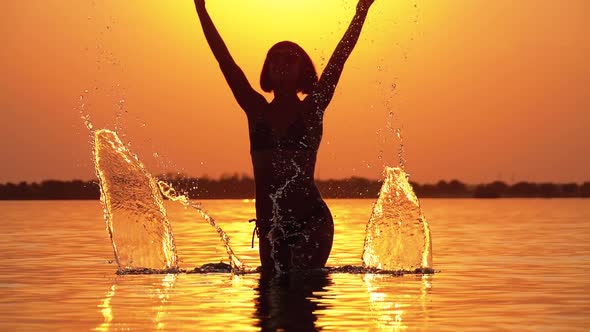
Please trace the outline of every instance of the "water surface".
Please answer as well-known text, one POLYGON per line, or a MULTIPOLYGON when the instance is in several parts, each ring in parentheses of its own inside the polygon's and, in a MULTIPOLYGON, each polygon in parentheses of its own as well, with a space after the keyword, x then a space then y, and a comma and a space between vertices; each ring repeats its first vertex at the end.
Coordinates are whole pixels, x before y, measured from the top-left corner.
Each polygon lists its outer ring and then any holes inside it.
MULTIPOLYGON (((45 331, 98 330, 198 330, 203 331, 276 329, 342 331, 402 330, 433 331, 584 331, 589 324, 590 300, 588 275, 590 259, 590 200, 578 199, 434 200, 426 199, 420 201, 432 231, 434 268, 442 272, 434 275, 397 277, 384 275, 341 274, 294 276, 284 280, 261 280, 258 274, 235 276, 229 274, 181 275, 117 275, 99 201, 46 201, 0 202, 0 251, 3 262, 0 266, 0 330, 41 330, 45 331)), ((166 206, 174 232, 181 267, 189 268, 206 263, 227 261, 227 254, 214 229, 192 211, 167 201, 166 206)), ((335 241, 328 265, 360 265, 366 223, 371 212, 372 200, 327 200, 335 219, 335 241)), ((254 202, 239 200, 203 201, 203 205, 231 237, 232 248, 247 265, 258 265, 257 250, 251 248, 252 225, 246 221, 254 217, 254 202)))

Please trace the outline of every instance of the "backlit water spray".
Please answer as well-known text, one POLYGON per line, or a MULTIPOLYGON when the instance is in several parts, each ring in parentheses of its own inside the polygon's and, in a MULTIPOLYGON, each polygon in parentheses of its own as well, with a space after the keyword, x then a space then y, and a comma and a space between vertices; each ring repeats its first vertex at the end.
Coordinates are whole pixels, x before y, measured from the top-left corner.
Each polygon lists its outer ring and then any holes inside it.
POLYGON ((101 196, 107 228, 112 242, 116 260, 120 270, 131 270, 137 268, 168 269, 178 269, 178 260, 172 230, 163 205, 163 200, 156 182, 146 170, 138 158, 129 151, 120 140, 115 132, 102 129, 94 132, 94 152, 96 172, 100 182, 101 196))
POLYGON ((430 228, 426 219, 423 214, 418 200, 408 180, 408 175, 400 168, 385 167, 385 179, 376 202, 373 207, 372 213, 366 228, 366 234, 362 259, 364 268, 374 268, 386 270, 398 270, 413 271, 417 269, 428 270, 432 268, 432 246, 430 228))
POLYGON ((247 268, 235 254, 229 243, 230 239, 228 235, 217 225, 215 219, 208 214, 208 212, 203 209, 200 204, 193 203, 184 195, 178 194, 176 190, 169 184, 163 181, 158 181, 158 185, 162 194, 170 200, 181 203, 186 208, 191 208, 195 210, 213 227, 214 227, 224 245, 230 261, 231 266, 234 271, 246 271, 247 268))
POLYGON ((210 215, 197 204, 192 203, 186 196, 177 194, 176 190, 166 183, 155 179, 149 174, 139 159, 126 148, 115 132, 104 129, 94 131, 94 155, 96 172, 100 181, 101 195, 107 227, 113 246, 117 263, 120 271, 131 271, 139 269, 178 270, 178 259, 171 226, 166 214, 162 195, 171 200, 182 204, 187 208, 194 208, 208 223, 215 228, 226 248, 232 269, 236 271, 244 271, 245 267, 230 247, 229 238, 210 215))
POLYGON ((393 83, 389 91, 383 91, 386 97, 384 105, 388 115, 385 125, 386 130, 383 136, 385 145, 391 145, 388 141, 390 137, 394 138, 399 147, 397 153, 399 167, 387 167, 388 162, 383 154, 383 149, 379 153, 379 159, 383 162, 384 170, 384 179, 378 198, 374 204, 370 218, 367 224, 362 258, 363 267, 393 271, 412 271, 432 273, 432 245, 430 228, 420 206, 419 201, 409 182, 409 176, 406 172, 406 162, 404 156, 404 142, 402 132, 402 128, 394 126, 396 115, 393 110, 394 106, 392 99, 396 90, 397 84, 393 83))
POLYGON ((362 259, 364 268, 394 271, 411 271, 427 273, 432 273, 432 244, 430 227, 421 209, 419 201, 409 181, 409 176, 406 172, 406 161, 404 157, 403 127, 395 126, 394 122, 401 122, 394 110, 393 98, 397 92, 397 83, 385 83, 378 80, 377 85, 382 91, 384 98, 384 107, 388 117, 385 123, 385 131, 377 130, 378 134, 382 139, 385 146, 379 151, 379 159, 383 164, 384 169, 383 173, 384 179, 378 198, 374 204, 370 218, 367 224, 362 259), (387 159, 384 151, 386 146, 395 146, 388 142, 392 136, 398 146, 397 156, 398 167, 387 166, 396 163, 387 159))

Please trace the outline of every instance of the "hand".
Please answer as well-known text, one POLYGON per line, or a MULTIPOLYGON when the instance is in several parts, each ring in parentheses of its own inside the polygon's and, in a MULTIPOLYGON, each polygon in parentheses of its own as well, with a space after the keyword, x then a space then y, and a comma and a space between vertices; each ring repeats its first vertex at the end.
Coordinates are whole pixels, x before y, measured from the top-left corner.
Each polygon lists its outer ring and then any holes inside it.
POLYGON ((359 0, 359 1, 357 5, 357 11, 368 11, 369 7, 373 4, 374 0, 359 0))

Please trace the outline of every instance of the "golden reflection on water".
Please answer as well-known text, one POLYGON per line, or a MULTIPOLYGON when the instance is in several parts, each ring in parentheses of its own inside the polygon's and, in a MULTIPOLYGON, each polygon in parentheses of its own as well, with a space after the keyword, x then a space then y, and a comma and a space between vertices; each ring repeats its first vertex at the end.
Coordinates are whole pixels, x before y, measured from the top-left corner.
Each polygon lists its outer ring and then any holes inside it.
MULTIPOLYGON (((3 262, 0 266, 0 331, 88 330, 107 331, 135 330, 260 331, 262 326, 272 327, 305 326, 325 331, 422 330, 440 331, 483 330, 537 331, 542 330, 586 331, 590 323, 588 316, 590 305, 587 294, 590 250, 587 235, 590 231, 590 204, 585 200, 422 200, 422 205, 430 220, 435 235, 436 269, 443 272, 430 276, 412 276, 360 275, 336 273, 309 281, 303 276, 291 279, 280 288, 261 279, 259 274, 233 276, 229 274, 115 276, 116 265, 106 263, 113 259, 112 247, 106 235, 99 202, 0 202, 0 254, 3 262)), ((328 204, 335 218, 335 236, 333 250, 327 265, 360 265, 365 225, 370 213, 372 200, 329 200, 328 204)), ((167 205, 184 267, 227 260, 226 253, 214 229, 188 211, 167 205)), ((253 266, 259 265, 257 250, 250 248, 252 225, 247 222, 254 214, 253 202, 231 201, 208 201, 202 202, 230 235, 236 252, 253 266)))
POLYGON ((167 305, 169 296, 169 291, 174 285, 177 276, 174 274, 166 274, 162 281, 161 288, 155 289, 154 296, 161 302, 157 310, 156 316, 154 320, 156 324, 156 328, 159 330, 164 329, 165 325, 163 321, 166 310, 167 305))
MULTIPOLYGON (((103 322, 93 330, 98 331, 111 331, 114 325, 118 330, 120 326, 126 326, 125 322, 129 316, 136 318, 138 313, 145 313, 147 310, 153 312, 152 322, 155 330, 166 330, 166 315, 168 311, 170 292, 174 287, 177 278, 177 274, 166 274, 164 275, 155 275, 156 280, 162 280, 158 283, 149 282, 134 290, 139 291, 140 297, 147 306, 146 308, 138 307, 129 308, 123 305, 116 307, 113 301, 117 295, 118 282, 124 282, 124 278, 143 277, 141 276, 117 276, 109 290, 107 291, 103 300, 98 306, 103 317, 103 322)), ((122 287, 124 292, 126 287, 122 287)), ((152 281, 148 279, 144 281, 152 281)))
POLYGON ((370 303, 369 307, 371 315, 376 323, 379 330, 386 331, 402 331, 412 327, 405 317, 410 312, 412 316, 419 317, 423 317, 427 316, 426 307, 427 296, 432 286, 430 281, 432 277, 431 275, 398 277, 398 280, 392 280, 391 276, 367 274, 362 277, 369 295, 370 303))
POLYGON ((94 330, 99 331, 110 331, 110 325, 113 319, 113 314, 111 306, 111 301, 116 291, 116 286, 117 285, 113 284, 108 292, 107 292, 103 301, 99 306, 101 312, 104 318, 104 322, 94 330))
POLYGON ((232 322, 233 330, 298 331, 319 330, 329 327, 339 330, 364 330, 368 327, 386 331, 402 331, 412 327, 412 321, 418 321, 428 315, 426 303, 430 289, 430 276, 417 276, 401 277, 367 274, 363 275, 312 273, 297 273, 278 278, 271 278, 257 274, 240 276, 220 273, 207 275, 178 275, 118 276, 98 306, 104 321, 93 330, 108 331, 138 328, 160 330, 167 330, 172 326, 190 328, 191 321, 178 322, 174 314, 177 303, 182 303, 186 310, 201 318, 199 330, 213 330, 218 326, 232 322), (234 319, 240 312, 252 314, 234 319), (351 322, 361 323, 355 327, 351 322), (354 303, 352 311, 349 305, 354 303))

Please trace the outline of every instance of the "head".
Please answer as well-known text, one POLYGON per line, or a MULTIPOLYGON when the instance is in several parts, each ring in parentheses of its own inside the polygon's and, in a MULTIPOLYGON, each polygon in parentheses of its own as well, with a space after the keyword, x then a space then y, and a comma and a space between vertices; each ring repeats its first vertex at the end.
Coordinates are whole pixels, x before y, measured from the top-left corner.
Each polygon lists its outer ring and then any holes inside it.
POLYGON ((301 92, 305 94, 311 93, 314 86, 318 82, 318 77, 314 66, 309 56, 300 46, 295 43, 287 41, 276 43, 268 52, 263 67, 260 80, 261 88, 267 92, 285 91, 289 92, 293 90, 297 93, 301 92))

